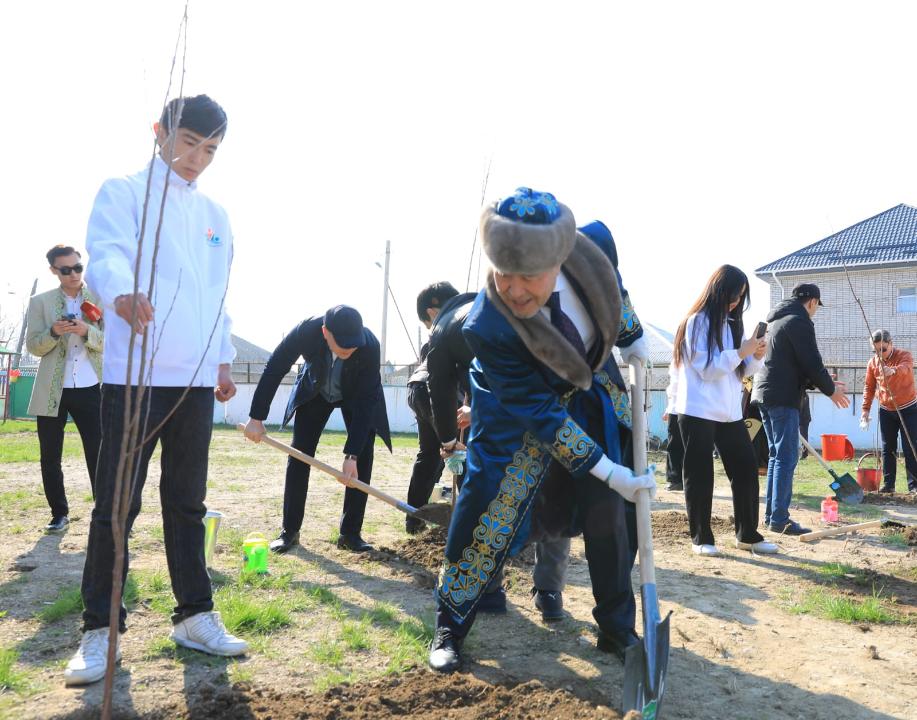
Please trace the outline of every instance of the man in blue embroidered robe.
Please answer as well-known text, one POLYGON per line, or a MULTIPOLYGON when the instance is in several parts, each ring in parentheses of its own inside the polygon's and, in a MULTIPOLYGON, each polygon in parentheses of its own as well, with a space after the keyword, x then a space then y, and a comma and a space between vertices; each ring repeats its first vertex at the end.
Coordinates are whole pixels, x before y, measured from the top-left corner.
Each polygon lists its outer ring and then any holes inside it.
POLYGON ((626 527, 625 505, 641 487, 655 492, 653 474, 637 476, 623 465, 614 402, 620 395, 609 373, 612 352, 623 313, 611 248, 598 232, 593 239, 577 231, 571 211, 551 195, 520 187, 514 195, 485 209, 481 222, 482 246, 493 268, 465 323, 463 334, 476 357, 471 369, 472 423, 468 446, 468 475, 453 515, 437 590, 437 626, 428 662, 434 670, 449 672, 459 668, 461 643, 473 623, 477 603, 491 579, 528 538, 534 499, 550 473, 554 485, 564 484, 574 512, 573 523, 582 530, 596 605, 593 613, 599 627, 599 647, 623 656, 624 649, 637 640, 634 630, 635 604, 630 579, 633 551, 626 527))

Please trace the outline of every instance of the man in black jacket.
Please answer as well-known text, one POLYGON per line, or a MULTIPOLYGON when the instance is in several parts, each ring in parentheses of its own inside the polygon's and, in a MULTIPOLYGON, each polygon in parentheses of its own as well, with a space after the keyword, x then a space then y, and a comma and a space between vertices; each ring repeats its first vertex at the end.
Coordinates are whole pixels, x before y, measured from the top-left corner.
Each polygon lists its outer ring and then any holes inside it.
MULTIPOLYGON (((328 419, 335 408, 341 408, 347 431, 342 468, 343 474, 370 484, 374 453, 374 439, 378 433, 391 452, 392 447, 380 372, 380 345, 373 332, 363 327, 361 315, 352 307, 338 304, 323 315, 305 319, 283 339, 269 358, 254 394, 245 436, 258 443, 265 432, 263 421, 269 414, 271 402, 281 381, 299 357, 305 360, 293 386, 283 420, 284 427, 295 414, 292 446, 313 456, 328 419)), ((282 554, 298 543, 308 488, 310 466, 291 457, 287 462, 282 531, 269 548, 282 554)), ((367 495, 349 486, 345 492, 338 547, 360 553, 373 548, 360 537, 367 495)))
MULTIPOLYGON (((433 490, 441 476, 444 464, 440 454, 440 441, 435 428, 428 381, 430 376, 427 360, 431 344, 429 340, 421 349, 420 364, 408 380, 408 404, 415 416, 418 429, 418 451, 413 467, 408 489, 407 502, 416 508, 428 503, 433 490)), ((429 331, 443 308, 459 293, 449 282, 437 282, 423 289, 417 297, 417 315, 429 331)), ((418 518, 407 516, 405 520, 405 530, 410 534, 416 534, 425 527, 425 523, 418 518)), ((456 401, 454 392, 452 402, 453 418, 456 401)))
POLYGON ((813 318, 821 304, 819 287, 804 282, 793 289, 791 299, 779 303, 768 317, 768 342, 764 365, 754 379, 753 398, 758 404, 769 447, 764 525, 774 532, 797 535, 810 531, 789 518, 793 476, 798 459, 800 421, 800 397, 809 384, 829 397, 838 408, 849 407, 845 383, 834 381, 824 365, 816 342, 813 318))

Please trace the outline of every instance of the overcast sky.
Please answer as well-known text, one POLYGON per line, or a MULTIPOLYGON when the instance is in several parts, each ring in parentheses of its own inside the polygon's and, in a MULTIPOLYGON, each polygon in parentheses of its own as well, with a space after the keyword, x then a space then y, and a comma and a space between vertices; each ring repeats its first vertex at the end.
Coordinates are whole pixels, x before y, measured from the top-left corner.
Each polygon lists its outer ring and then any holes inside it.
MULTIPOLYGON (((355 305, 376 335, 381 331, 382 263, 386 239, 392 241, 391 285, 416 343, 415 295, 426 283, 446 278, 464 290, 487 164, 492 163, 486 197, 492 201, 522 184, 550 192, 572 208, 579 224, 602 218, 615 235, 625 282, 642 319, 673 331, 714 268, 728 261, 752 275, 753 269, 899 203, 917 204, 914 132, 917 4, 905 2, 652 2, 348 2, 300 3, 191 0, 185 94, 208 93, 226 108, 229 134, 199 186, 226 207, 233 223, 236 251, 228 303, 238 335, 270 349, 300 320, 341 302, 355 305)), ((55 286, 42 255, 56 242, 84 247, 87 218, 98 186, 107 177, 136 172, 148 162, 184 2, 87 2, 4 3, 0 45, 4 92, 0 228, 0 314, 18 316, 36 275, 40 291, 55 286)), ((389 360, 408 363, 414 354, 393 306, 389 306, 389 360)), ((749 325, 767 313, 767 285, 754 279, 749 325)))

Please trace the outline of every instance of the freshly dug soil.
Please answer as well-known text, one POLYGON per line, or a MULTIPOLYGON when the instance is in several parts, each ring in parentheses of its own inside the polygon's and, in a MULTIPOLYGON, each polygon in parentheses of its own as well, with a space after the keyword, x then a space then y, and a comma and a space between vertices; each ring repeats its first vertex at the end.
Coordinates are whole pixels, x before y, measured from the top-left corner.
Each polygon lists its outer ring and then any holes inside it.
MULTIPOLYGON (((152 713, 119 716, 152 720, 175 718, 220 718, 224 720, 284 720, 291 719, 340 720, 429 719, 468 720, 490 718, 501 720, 546 720, 574 718, 578 720, 618 720, 622 717, 612 709, 582 700, 565 690, 550 689, 536 680, 516 685, 493 685, 469 675, 444 675, 427 671, 415 671, 399 677, 382 679, 353 685, 339 685, 322 694, 282 693, 241 684, 228 687, 205 687, 189 699, 187 705, 158 709, 152 713)), ((66 716, 69 720, 79 720, 96 716, 80 711, 66 716)))
MULTIPOLYGON (((444 528, 433 528, 411 537, 391 548, 387 547, 380 547, 372 557, 376 560, 391 560, 400 561, 426 569, 434 573, 438 573, 443 561, 443 555, 447 533, 444 528)), ((530 544, 508 562, 510 567, 522 567, 534 565, 534 548, 530 544)))
POLYGON ((869 492, 864 495, 863 503, 878 505, 917 505, 917 493, 885 493, 869 492))
MULTIPOLYGON (((687 513, 675 510, 657 511, 652 513, 652 532, 654 545, 691 543, 687 513)), ((718 516, 711 516, 711 529, 716 537, 735 537, 735 528, 733 515, 726 518, 718 516)))

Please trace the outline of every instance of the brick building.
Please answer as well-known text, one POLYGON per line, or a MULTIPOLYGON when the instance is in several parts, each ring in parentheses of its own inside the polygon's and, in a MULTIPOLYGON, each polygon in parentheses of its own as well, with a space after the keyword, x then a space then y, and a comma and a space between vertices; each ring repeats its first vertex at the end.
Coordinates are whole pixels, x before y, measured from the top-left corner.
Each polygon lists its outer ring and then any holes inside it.
POLYGON ((815 316, 816 336, 826 365, 865 365, 872 351, 863 311, 871 329, 885 328, 890 331, 897 345, 917 354, 917 208, 901 204, 761 267, 755 271, 756 277, 770 284, 770 304, 773 308, 783 297, 789 297, 793 287, 800 282, 814 282, 819 286, 825 306, 815 316), (855 294, 862 303, 862 312, 856 301, 855 294))

